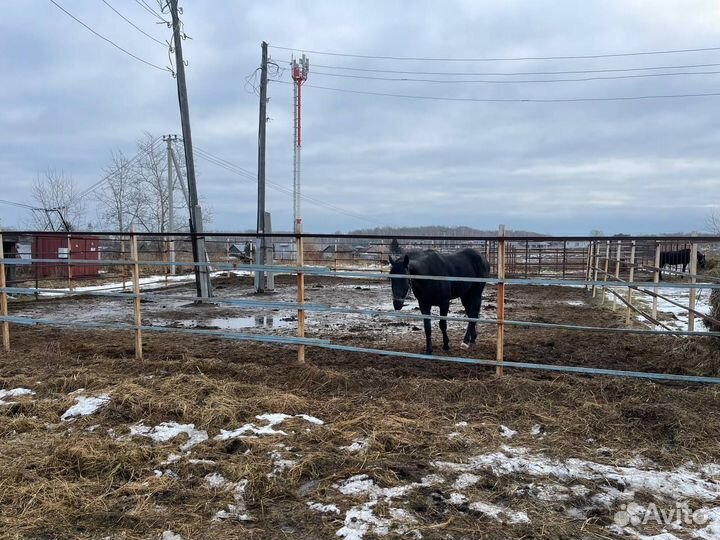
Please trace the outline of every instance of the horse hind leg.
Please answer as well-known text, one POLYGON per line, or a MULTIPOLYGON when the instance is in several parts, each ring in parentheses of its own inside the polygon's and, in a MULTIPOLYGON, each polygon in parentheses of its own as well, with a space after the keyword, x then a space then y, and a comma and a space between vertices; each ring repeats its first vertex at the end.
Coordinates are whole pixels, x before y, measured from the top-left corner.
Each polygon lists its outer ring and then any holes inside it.
MULTIPOLYGON (((425 354, 432 355, 433 351, 432 347, 431 328, 431 318, 424 318, 424 328, 426 339, 426 345, 425 354)), ((431 306, 420 306, 421 313, 424 315, 430 315, 431 310, 431 306)))
MULTIPOLYGON (((479 287, 475 284, 468 293, 461 298, 464 307, 468 318, 479 318, 482 291, 484 287, 479 287)), ((475 343, 477 337, 476 326, 476 322, 469 320, 465 335, 463 339, 463 346, 467 348, 471 344, 475 343)))

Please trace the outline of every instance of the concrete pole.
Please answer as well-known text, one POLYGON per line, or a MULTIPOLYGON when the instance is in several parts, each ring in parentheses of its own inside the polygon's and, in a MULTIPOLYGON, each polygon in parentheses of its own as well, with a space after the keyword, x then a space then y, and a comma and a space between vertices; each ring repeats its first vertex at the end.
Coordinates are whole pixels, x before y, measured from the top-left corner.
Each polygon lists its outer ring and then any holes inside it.
POLYGON ((175 256, 175 239, 173 235, 175 231, 174 224, 174 191, 173 160, 172 143, 171 136, 163 137, 167 144, 167 160, 168 194, 168 232, 169 234, 167 242, 168 250, 168 258, 170 263, 169 274, 176 275, 175 256))
MULTIPOLYGON (((266 166, 266 137, 267 115, 267 92, 268 76, 267 72, 268 58, 268 46, 267 42, 262 42, 261 74, 260 83, 259 121, 258 142, 258 191, 257 214, 257 227, 256 264, 261 265, 266 264, 267 241, 265 236, 261 236, 266 232, 265 213, 266 166)), ((264 270, 255 270, 255 289, 257 293, 265 292, 266 287, 264 270)))
POLYGON ((189 113, 189 109, 185 73, 185 67, 182 49, 182 39, 180 23, 178 12, 178 0, 169 0, 172 22, 177 74, 176 74, 186 166, 186 171, 191 213, 190 228, 195 266, 196 285, 197 293, 200 298, 208 298, 212 296, 209 268, 205 246, 205 240, 203 236, 202 212, 199 203, 197 190, 189 113))

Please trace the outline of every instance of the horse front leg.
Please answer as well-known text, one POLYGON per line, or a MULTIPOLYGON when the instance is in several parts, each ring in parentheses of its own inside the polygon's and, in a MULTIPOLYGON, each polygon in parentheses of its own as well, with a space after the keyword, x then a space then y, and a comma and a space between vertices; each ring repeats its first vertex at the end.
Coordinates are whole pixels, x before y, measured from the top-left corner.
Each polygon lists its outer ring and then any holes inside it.
MULTIPOLYGON (((443 336, 443 350, 447 351, 450 349, 449 344, 449 339, 447 331, 447 320, 442 319, 438 322, 443 336)), ((441 306, 440 307, 440 315, 444 317, 448 316, 449 308, 449 303, 441 306)))
MULTIPOLYGON (((426 345, 425 354, 432 355, 433 351, 432 347, 431 330, 431 319, 426 317, 424 320, 424 328, 426 339, 426 345)), ((429 316, 431 311, 431 306, 420 306, 420 310, 423 315, 429 316)))

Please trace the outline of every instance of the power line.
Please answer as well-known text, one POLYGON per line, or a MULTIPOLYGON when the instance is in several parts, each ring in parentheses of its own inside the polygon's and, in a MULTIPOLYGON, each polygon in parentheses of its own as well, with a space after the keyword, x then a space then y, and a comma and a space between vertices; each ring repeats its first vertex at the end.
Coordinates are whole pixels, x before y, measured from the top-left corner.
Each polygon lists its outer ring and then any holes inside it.
POLYGON ((587 69, 579 70, 530 71, 522 72, 488 72, 466 71, 457 72, 439 71, 395 70, 368 68, 363 68, 314 64, 316 68, 361 72, 416 75, 451 76, 528 76, 551 75, 587 74, 600 73, 615 73, 659 70, 682 69, 691 69, 715 67, 720 66, 720 63, 708 63, 704 64, 691 64, 664 66, 659 66, 624 68, 587 69))
MULTIPOLYGON (((510 103, 552 103, 585 102, 624 101, 631 101, 651 99, 667 99, 709 97, 720 96, 720 92, 654 95, 573 98, 480 98, 412 95, 367 91, 310 85, 306 84, 305 87, 323 90, 355 94, 422 100, 465 102, 510 103)), ((292 82, 273 79, 273 81, 283 84, 292 84, 292 82)))
MULTIPOLYGON (((203 155, 199 156, 233 173, 244 177, 250 181, 255 182, 257 179, 253 173, 206 152, 200 151, 203 155)), ((375 222, 363 216, 336 206, 326 202, 307 195, 301 195, 301 198, 315 204, 345 215, 371 223, 375 222)), ((266 183, 277 190, 289 194, 294 193, 291 189, 276 183, 267 181, 266 183)))
POLYGON ((116 9, 106 0, 102 0, 105 5, 106 5, 120 17, 138 31, 150 39, 161 45, 165 47, 167 44, 157 39, 143 30, 126 17, 116 9))
MULTIPOLYGON (((224 169, 237 175, 245 178, 249 181, 256 182, 257 178, 254 173, 196 147, 195 149, 199 157, 224 169)), ((364 216, 307 195, 301 195, 301 198, 316 205, 369 223, 376 224, 376 222, 364 216)), ((265 181, 268 185, 279 191, 289 194, 293 193, 292 189, 270 181, 265 181)))
MULTIPOLYGON (((96 190, 104 183, 116 175, 120 171, 114 171, 112 172, 79 193, 73 198, 73 201, 83 198, 96 190)), ((142 157, 145 152, 145 149, 139 151, 121 167, 121 169, 129 166, 142 157)), ((153 150, 160 140, 160 138, 156 137, 152 141, 148 150, 153 150)))
POLYGON ((149 66, 162 71, 170 71, 168 68, 157 65, 143 59, 125 49, 106 37, 102 35, 73 15, 54 0, 48 0, 59 9, 95 35, 131 57, 149 66))
POLYGON ((0 199, 0 204, 4 204, 7 205, 26 209, 43 211, 46 209, 38 207, 37 207, 30 205, 7 200, 3 199, 0 199))
POLYGON ((553 60, 589 59, 657 55, 719 51, 720 47, 713 47, 667 50, 645 51, 583 55, 565 55, 538 57, 474 58, 441 58, 389 56, 381 55, 367 55, 313 50, 270 45, 271 48, 282 50, 309 53, 329 56, 385 60, 410 61, 466 62, 489 62, 512 61, 553 60))
POLYGON ((609 80, 630 79, 654 77, 676 76, 689 75, 705 75, 720 74, 720 71, 687 72, 655 73, 624 75, 598 76, 578 78, 519 80, 515 79, 503 80, 471 79, 467 80, 449 79, 434 79, 403 77, 380 77, 357 75, 342 74, 321 72, 315 71, 313 75, 341 78, 386 81, 409 82, 441 83, 444 84, 517 84, 540 83, 575 82, 584 82, 602 80, 609 80))
POLYGON ((143 0, 143 1, 139 0, 135 0, 137 4, 149 13, 160 20, 161 21, 167 24, 170 22, 165 19, 158 13, 154 10, 143 0))

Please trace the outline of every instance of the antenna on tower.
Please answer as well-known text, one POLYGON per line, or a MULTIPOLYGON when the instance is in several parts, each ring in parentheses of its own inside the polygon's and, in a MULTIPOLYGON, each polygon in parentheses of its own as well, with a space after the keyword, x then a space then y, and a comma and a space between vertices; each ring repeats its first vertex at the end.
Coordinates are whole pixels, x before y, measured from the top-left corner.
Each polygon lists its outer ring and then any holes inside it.
POLYGON ((294 155, 293 182, 294 231, 297 233, 302 233, 302 217, 300 204, 301 184, 301 145, 302 147, 301 128, 302 97, 301 90, 302 86, 307 80, 309 69, 309 60, 304 53, 299 61, 293 56, 291 60, 291 75, 294 82, 294 155))

